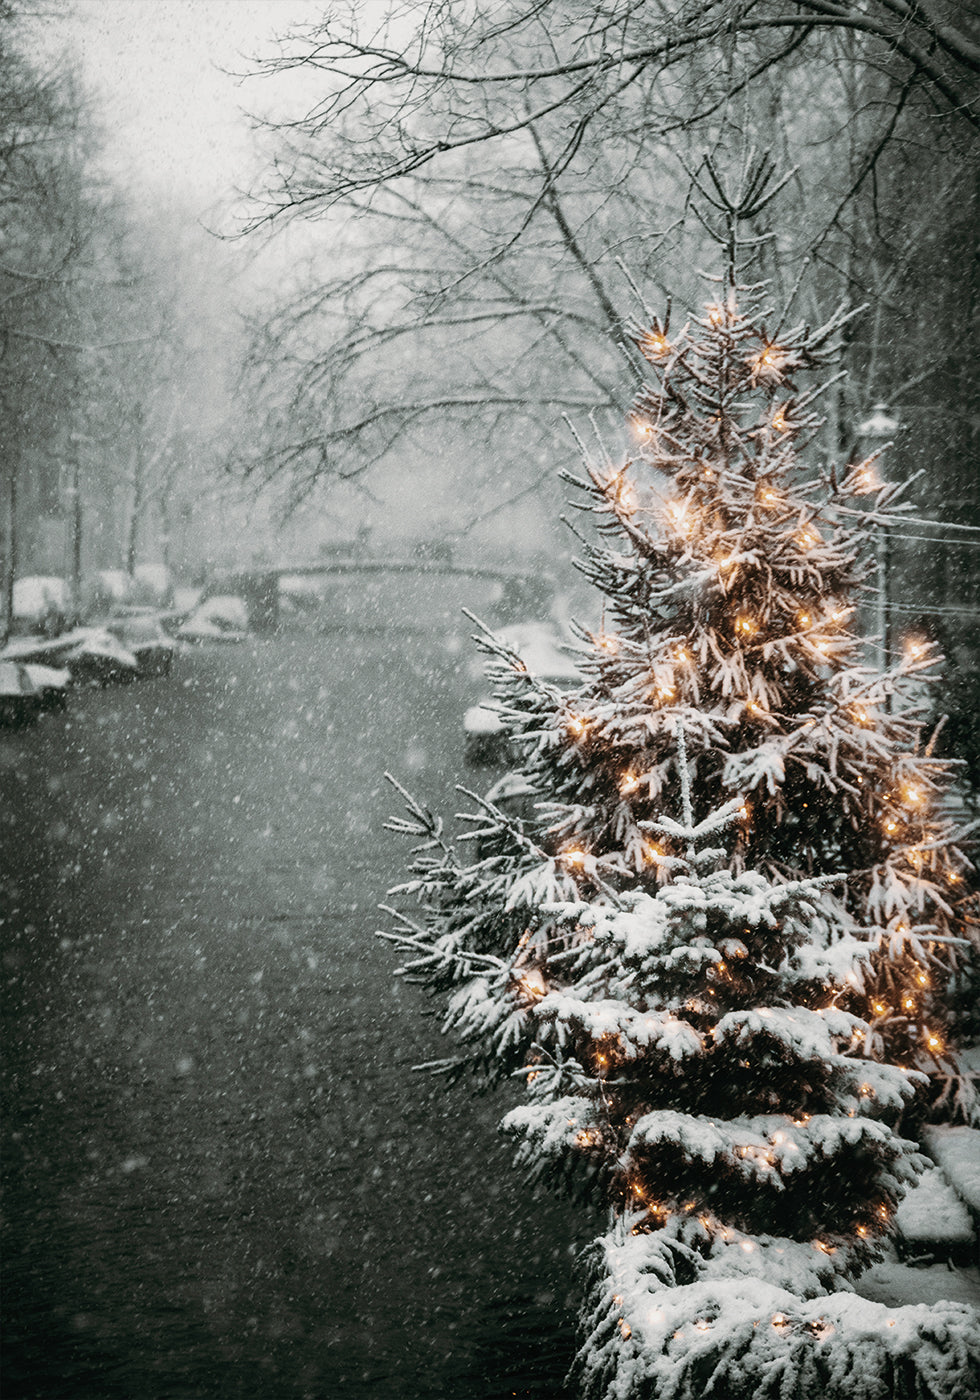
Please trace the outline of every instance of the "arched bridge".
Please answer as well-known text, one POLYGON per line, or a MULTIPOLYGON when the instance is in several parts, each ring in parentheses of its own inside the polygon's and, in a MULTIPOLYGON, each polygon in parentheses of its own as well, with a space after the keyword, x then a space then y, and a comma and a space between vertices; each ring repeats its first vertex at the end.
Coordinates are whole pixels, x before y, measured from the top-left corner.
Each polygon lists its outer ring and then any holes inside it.
POLYGON ((394 575, 398 574, 460 576, 503 583, 502 607, 521 613, 547 608, 552 588, 551 582, 533 571, 493 566, 458 564, 448 560, 427 557, 387 560, 351 557, 336 557, 310 563, 263 565, 214 573, 206 585, 204 597, 233 594, 242 598, 247 606, 252 627, 263 632, 274 630, 280 622, 281 581, 283 577, 319 577, 333 575, 394 575))

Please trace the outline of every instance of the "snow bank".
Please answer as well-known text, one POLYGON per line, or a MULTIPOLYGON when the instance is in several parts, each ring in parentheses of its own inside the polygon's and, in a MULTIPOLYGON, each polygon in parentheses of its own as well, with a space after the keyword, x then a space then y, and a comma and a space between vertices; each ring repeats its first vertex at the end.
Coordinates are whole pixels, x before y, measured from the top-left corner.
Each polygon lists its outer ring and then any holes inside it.
POLYGON ((896 1213, 895 1222, 902 1238, 910 1243, 953 1245, 969 1247, 974 1238, 974 1229, 970 1214, 942 1171, 934 1167, 926 1171, 901 1202, 896 1213))
POLYGON ((976 1218, 980 1216, 980 1129, 962 1126, 934 1125, 923 1128, 923 1144, 926 1150, 943 1169, 959 1195, 976 1218))

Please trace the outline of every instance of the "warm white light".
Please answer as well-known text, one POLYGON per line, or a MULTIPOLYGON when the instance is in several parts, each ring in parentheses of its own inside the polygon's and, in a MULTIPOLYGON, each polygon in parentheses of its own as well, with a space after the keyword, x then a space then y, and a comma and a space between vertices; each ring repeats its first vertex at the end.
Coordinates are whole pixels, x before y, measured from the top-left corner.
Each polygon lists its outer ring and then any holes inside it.
POLYGON ((674 501, 668 504, 666 512, 672 526, 680 535, 686 535, 690 533, 692 527, 692 523, 688 514, 687 508, 683 503, 674 501))
POLYGON ((543 976, 539 969, 532 969, 520 977, 519 984, 522 991, 534 1001, 546 995, 547 987, 543 976))
POLYGON ((785 354, 779 347, 771 343, 767 343, 753 356, 748 360, 753 376, 757 378, 774 375, 778 376, 785 363, 785 354))
POLYGON ((644 336, 641 343, 644 353, 655 358, 663 358, 670 353, 671 345, 664 334, 660 332, 652 332, 644 336))
POLYGON ((855 494, 866 494, 877 489, 879 484, 873 462, 862 462, 855 470, 851 478, 851 487, 855 494))

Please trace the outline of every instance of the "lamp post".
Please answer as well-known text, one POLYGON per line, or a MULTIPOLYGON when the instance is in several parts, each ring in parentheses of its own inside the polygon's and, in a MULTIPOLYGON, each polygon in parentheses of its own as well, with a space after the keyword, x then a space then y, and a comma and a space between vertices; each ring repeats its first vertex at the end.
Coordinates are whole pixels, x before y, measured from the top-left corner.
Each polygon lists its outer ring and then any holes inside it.
MULTIPOLYGON (((890 544, 887 526, 879 524, 877 530, 877 630, 881 638, 884 666, 887 667, 891 649, 890 588, 890 544)), ((899 420, 890 413, 886 404, 881 402, 875 404, 869 416, 859 423, 856 430, 866 457, 881 452, 891 444, 895 434, 901 426, 899 420)))

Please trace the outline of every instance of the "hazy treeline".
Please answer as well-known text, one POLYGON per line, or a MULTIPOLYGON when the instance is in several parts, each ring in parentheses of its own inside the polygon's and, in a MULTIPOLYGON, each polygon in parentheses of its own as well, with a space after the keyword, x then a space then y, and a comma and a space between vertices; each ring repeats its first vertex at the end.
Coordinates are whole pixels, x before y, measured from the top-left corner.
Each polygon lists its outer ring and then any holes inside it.
POLYGON ((27 6, 0 4, 0 472, 2 476, 3 614, 6 626, 14 575, 58 573, 77 589, 98 569, 132 570, 140 562, 165 562, 206 486, 208 450, 202 436, 202 404, 209 391, 209 359, 200 310, 192 311, 196 273, 173 213, 144 206, 105 175, 98 117, 67 56, 63 61, 40 60, 36 25, 50 23, 57 13, 34 15, 27 6))

